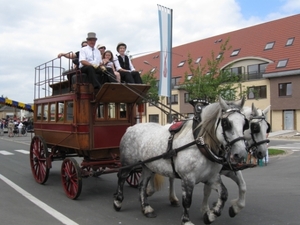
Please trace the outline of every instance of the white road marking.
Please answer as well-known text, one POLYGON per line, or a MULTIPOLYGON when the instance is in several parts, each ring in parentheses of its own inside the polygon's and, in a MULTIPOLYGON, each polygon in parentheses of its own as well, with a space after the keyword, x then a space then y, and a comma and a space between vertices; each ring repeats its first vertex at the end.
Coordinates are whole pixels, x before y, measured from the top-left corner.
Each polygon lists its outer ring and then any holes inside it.
POLYGON ((0 154, 5 155, 13 155, 15 154, 4 150, 0 150, 0 154))
POLYGON ((15 150, 15 151, 25 154, 29 154, 29 151, 27 150, 15 150))
POLYGON ((26 198, 45 211, 55 218, 60 221, 64 224, 71 225, 79 225, 79 224, 65 216, 51 207, 41 201, 11 181, 2 175, 0 173, 0 179, 2 180, 7 184, 18 192, 26 198))

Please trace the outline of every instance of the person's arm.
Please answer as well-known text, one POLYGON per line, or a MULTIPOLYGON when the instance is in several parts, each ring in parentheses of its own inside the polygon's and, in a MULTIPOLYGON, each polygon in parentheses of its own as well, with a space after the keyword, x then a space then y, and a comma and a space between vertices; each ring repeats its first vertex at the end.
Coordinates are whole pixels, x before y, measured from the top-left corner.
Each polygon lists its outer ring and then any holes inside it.
POLYGON ((128 56, 129 60, 129 63, 130 71, 135 71, 135 69, 132 63, 130 58, 128 56))
POLYGON ((114 57, 113 60, 113 64, 114 64, 117 71, 121 71, 122 68, 121 67, 119 61, 117 57, 114 57))
POLYGON ((73 59, 76 58, 76 54, 72 52, 68 53, 59 53, 57 57, 58 58, 64 57, 69 59, 73 59))
POLYGON ((87 59, 86 52, 82 49, 81 48, 79 55, 79 61, 82 66, 79 67, 86 66, 94 66, 85 59, 87 59))

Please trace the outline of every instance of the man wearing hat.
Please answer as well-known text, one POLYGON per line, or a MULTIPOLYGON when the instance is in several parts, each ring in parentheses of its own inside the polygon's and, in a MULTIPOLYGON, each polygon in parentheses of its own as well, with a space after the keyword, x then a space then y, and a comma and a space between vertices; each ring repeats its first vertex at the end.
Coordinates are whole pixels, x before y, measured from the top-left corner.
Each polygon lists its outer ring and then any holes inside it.
POLYGON ((107 82, 108 81, 114 82, 114 80, 109 78, 107 78, 107 74, 114 76, 114 75, 113 71, 109 71, 109 69, 107 69, 107 73, 103 73, 103 72, 100 67, 102 63, 102 58, 99 51, 95 48, 95 45, 97 40, 96 33, 92 32, 89 32, 86 39, 88 45, 85 47, 81 48, 79 55, 79 67, 81 71, 81 72, 87 74, 89 82, 92 83, 95 89, 99 89, 103 83, 107 82))
POLYGON ((118 56, 118 60, 115 61, 115 66, 117 71, 120 73, 122 81, 128 83, 133 83, 142 84, 142 80, 138 71, 136 71, 130 59, 125 53, 127 47, 126 44, 121 42, 117 46, 117 48, 116 48, 119 54, 118 56))

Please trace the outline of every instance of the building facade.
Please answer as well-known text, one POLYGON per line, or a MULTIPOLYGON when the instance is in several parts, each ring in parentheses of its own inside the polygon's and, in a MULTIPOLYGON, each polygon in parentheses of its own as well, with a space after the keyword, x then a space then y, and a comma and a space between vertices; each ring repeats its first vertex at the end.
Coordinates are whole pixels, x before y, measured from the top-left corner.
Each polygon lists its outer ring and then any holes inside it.
MULTIPOLYGON (((189 72, 188 59, 188 54, 193 60, 195 65, 203 66, 211 56, 212 51, 218 57, 222 54, 224 58, 220 65, 221 70, 228 69, 234 74, 240 77, 240 81, 238 90, 242 93, 247 92, 246 106, 251 106, 252 102, 257 108, 264 109, 271 104, 271 110, 268 115, 268 119, 272 126, 272 131, 283 130, 300 130, 300 103, 299 105, 300 91, 298 87, 300 80, 300 57, 298 56, 300 52, 300 14, 288 17, 253 26, 178 46, 172 48, 172 91, 171 104, 172 108, 180 113, 190 117, 193 115, 193 107, 187 102, 188 94, 180 86, 189 72), (220 51, 220 46, 228 39, 231 50, 224 52, 220 51)), ((154 76, 159 80, 160 62, 160 53, 157 52, 132 59, 136 69, 142 73, 149 72, 154 72, 154 76)), ((143 122, 157 122, 163 124, 167 124, 167 117, 165 113, 153 106, 147 104, 143 117, 143 122)), ((170 106, 169 98, 160 98, 161 102, 170 106)))

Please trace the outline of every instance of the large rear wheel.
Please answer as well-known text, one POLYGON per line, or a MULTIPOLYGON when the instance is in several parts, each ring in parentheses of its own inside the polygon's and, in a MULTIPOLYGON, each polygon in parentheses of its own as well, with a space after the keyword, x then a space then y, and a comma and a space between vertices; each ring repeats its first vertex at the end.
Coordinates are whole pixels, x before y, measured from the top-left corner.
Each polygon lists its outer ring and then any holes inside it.
POLYGON ((80 195, 82 188, 82 183, 81 170, 77 162, 74 158, 65 158, 63 162, 61 168, 61 179, 64 190, 67 196, 72 199, 76 199, 80 195))
POLYGON ((42 137, 38 136, 34 136, 31 141, 30 150, 30 164, 32 173, 37 183, 43 184, 47 181, 49 174, 49 169, 47 164, 47 160, 48 150, 47 145, 42 137))
POLYGON ((128 184, 132 187, 137 188, 139 183, 139 179, 141 175, 141 170, 133 170, 129 175, 126 180, 128 184))

